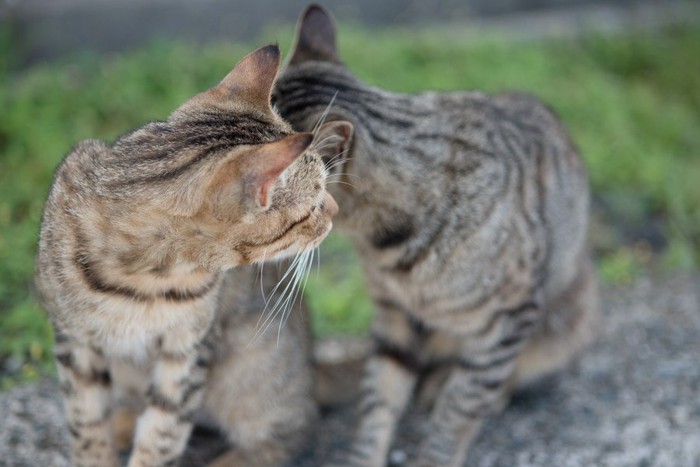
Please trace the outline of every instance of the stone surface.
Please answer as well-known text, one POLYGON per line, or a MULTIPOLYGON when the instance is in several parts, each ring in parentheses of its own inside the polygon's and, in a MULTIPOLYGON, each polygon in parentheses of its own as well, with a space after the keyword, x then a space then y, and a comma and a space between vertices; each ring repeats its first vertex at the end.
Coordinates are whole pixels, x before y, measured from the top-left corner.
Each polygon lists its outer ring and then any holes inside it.
MULTIPOLYGON (((644 278, 627 288, 609 288, 604 291, 605 317, 604 330, 598 341, 575 367, 544 380, 518 393, 509 407, 487 423, 470 453, 467 465, 483 467, 544 466, 625 466, 700 467, 700 277, 686 277, 653 280, 644 278)), ((19 387, 0 395, 0 466, 67 466, 65 424, 55 381, 44 381, 38 384, 19 387)), ((293 465, 300 467, 317 466, 330 450, 348 445, 354 423, 354 412, 350 404, 326 411, 312 447, 293 465)), ((397 445, 390 455, 391 465, 401 465, 413 455, 424 426, 425 414, 412 413, 401 424, 397 445)), ((222 450, 223 442, 215 433, 198 430, 183 465, 202 465, 211 452, 222 450)), ((348 385, 358 382, 356 375, 348 373, 348 385)), ((329 358, 338 358, 335 348, 329 358)))

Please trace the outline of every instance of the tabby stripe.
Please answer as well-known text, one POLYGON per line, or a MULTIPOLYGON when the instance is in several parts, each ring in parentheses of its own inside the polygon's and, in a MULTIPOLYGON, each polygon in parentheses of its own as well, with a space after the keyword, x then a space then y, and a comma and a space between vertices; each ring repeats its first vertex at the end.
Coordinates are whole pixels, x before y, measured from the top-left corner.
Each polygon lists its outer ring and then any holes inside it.
POLYGON ((402 272, 409 272, 417 264, 426 258, 433 246, 439 239, 449 224, 449 213, 453 211, 456 205, 456 188, 453 188, 448 197, 446 202, 442 205, 442 209, 434 215, 427 227, 422 230, 420 239, 424 240, 417 245, 411 246, 410 251, 406 252, 397 262, 392 269, 402 272))
POLYGON ((312 213, 310 212, 300 219, 291 223, 283 232, 277 235, 271 239, 266 240, 262 242, 252 241, 239 243, 239 245, 250 248, 251 247, 260 247, 269 245, 278 241, 284 237, 293 229, 297 226, 307 221, 310 217, 312 213))
MULTIPOLYGON (((521 343, 526 337, 523 333, 519 333, 503 338, 497 345, 498 347, 505 348, 511 347, 521 343)), ((523 331, 527 329, 527 325, 524 328, 522 324, 518 329, 518 331, 523 331)))
MULTIPOLYGON (((321 109, 325 109, 332 98, 333 94, 328 94, 325 99, 307 100, 296 103, 286 103, 280 110, 286 119, 290 120, 292 116, 300 113, 305 114, 313 113, 312 109, 317 111, 321 109)), ((374 128, 370 126, 372 122, 365 118, 361 117, 357 119, 358 126, 357 131, 367 131, 370 135, 372 140, 376 143, 387 145, 392 143, 390 139, 380 133, 385 125, 383 123, 381 129, 374 128)), ((337 96, 334 104, 338 107, 343 108, 357 115, 364 113, 364 109, 356 108, 351 105, 343 105, 353 102, 337 96)), ((321 96, 312 96, 316 98, 321 96)))
POLYGON ((474 383, 488 391, 494 391, 499 389, 503 387, 504 382, 504 378, 495 378, 491 379, 485 378, 478 378, 474 380, 474 383))
POLYGON ((388 341, 378 335, 374 335, 373 340, 375 344, 375 355, 389 359, 393 361, 402 367, 412 372, 417 373, 423 368, 423 364, 413 352, 401 348, 395 344, 388 341))
MULTIPOLYGON (((75 255, 74 262, 79 269, 87 285, 95 292, 107 294, 118 295, 140 302, 147 302, 158 299, 162 299, 171 302, 183 302, 195 300, 206 296, 214 287, 218 282, 218 276, 216 276, 208 283, 198 289, 184 291, 176 289, 170 289, 159 292, 153 295, 148 295, 128 286, 109 284, 98 274, 92 262, 88 260, 86 253, 79 250, 75 255)), ((76 243, 81 244, 85 244, 85 239, 80 235, 76 235, 76 243)))
POLYGON ((374 247, 381 250, 395 247, 400 245, 412 237, 415 231, 413 224, 410 219, 387 226, 383 227, 376 231, 371 239, 371 242, 374 247))
MULTIPOLYGON (((524 170, 521 159, 515 156, 514 160, 520 176, 518 182, 519 197, 521 208, 521 212, 524 213, 525 219, 532 232, 543 230, 541 229, 535 229, 536 226, 543 226, 547 227, 547 222, 544 210, 546 205, 544 180, 540 180, 538 187, 538 195, 537 220, 535 217, 525 205, 524 186, 524 170)), ((534 250, 532 259, 536 266, 534 275, 536 284, 539 286, 544 282, 546 275, 546 266, 551 250, 551 229, 544 228, 545 238, 540 240, 544 242, 544 248, 537 244, 534 250)), ((507 135, 502 134, 502 140, 511 154, 522 156, 520 151, 515 148, 507 135)), ((544 162, 544 155, 532 154, 535 160, 537 173, 542 174, 542 165, 544 162)), ((538 242, 537 238, 533 239, 538 242)))
MULTIPOLYGON (((311 105, 325 108, 335 95, 334 105, 352 112, 354 114, 362 113, 372 119, 360 119, 365 124, 371 123, 373 119, 381 124, 381 128, 385 130, 385 126, 393 126, 405 130, 414 126, 413 121, 399 118, 384 111, 373 108, 370 103, 377 100, 381 100, 380 94, 367 92, 358 88, 351 88, 339 83, 322 82, 314 79, 302 79, 302 84, 305 88, 305 94, 295 101, 293 94, 285 96, 285 101, 280 107, 281 112, 286 118, 307 109, 311 105)), ((378 136, 377 141, 389 142, 386 138, 379 135, 376 129, 364 126, 374 136, 378 136)), ((397 113, 403 114, 410 113, 410 107, 396 109, 397 113)), ((286 88, 279 91, 286 94, 286 88)))
POLYGON ((192 396, 196 394, 202 390, 205 385, 205 381, 199 382, 194 382, 189 385, 183 392, 182 396, 181 405, 186 405, 192 396))
POLYGON ((285 95, 285 102, 292 101, 296 98, 303 97, 309 94, 326 93, 334 94, 337 90, 339 95, 350 95, 354 97, 354 102, 362 102, 362 106, 374 105, 383 111, 391 110, 404 115, 411 115, 415 117, 430 115, 430 112, 417 110, 411 99, 400 99, 396 96, 387 97, 384 92, 366 88, 359 82, 344 80, 340 77, 324 74, 322 79, 306 76, 286 81, 279 92, 285 95))
POLYGON ((359 413, 362 418, 379 409, 386 406, 385 402, 380 399, 380 398, 376 397, 369 400, 363 400, 360 404, 360 409, 359 413))
MULTIPOLYGON (((221 143, 216 145, 212 146, 201 152, 195 157, 182 165, 154 175, 126 180, 123 183, 123 185, 134 185, 138 184, 145 185, 166 182, 178 177, 185 173, 190 171, 200 165, 213 154, 217 153, 224 156, 224 150, 233 146, 228 143, 221 143)), ((170 153, 168 156, 172 156, 170 153)))
POLYGON ((488 108, 493 115, 493 120, 510 125, 523 133, 534 133, 538 136, 542 136, 542 129, 537 125, 530 125, 525 122, 532 119, 532 117, 529 113, 526 118, 520 119, 514 118, 509 114, 496 106, 489 106, 488 108))
MULTIPOLYGON (((462 417, 470 419, 475 419, 482 418, 479 413, 480 412, 478 404, 476 407, 472 406, 463 406, 463 404, 457 403, 453 403, 450 407, 462 417)), ((480 394, 474 399, 480 399, 484 394, 480 394)), ((465 396, 465 393, 460 393, 461 396, 465 396)))
POLYGON ((199 356, 195 362, 195 366, 201 368, 209 368, 211 360, 211 359, 206 358, 199 356))
POLYGON ((54 343, 58 345, 68 342, 70 339, 69 335, 64 332, 60 331, 55 325, 54 328, 54 343))
POLYGON ((513 318, 523 314, 528 311, 533 311, 537 309, 537 305, 531 301, 527 301, 513 308, 502 309, 495 311, 485 325, 479 330, 474 333, 475 336, 482 338, 491 333, 500 320, 506 318, 513 318))
POLYGON ((206 118, 198 121, 175 124, 170 128, 161 122, 151 124, 121 138, 113 145, 113 150, 120 156, 113 163, 118 166, 143 169, 131 171, 135 173, 155 173, 155 175, 127 180, 116 180, 106 183, 114 189, 124 186, 162 182, 175 178, 197 167, 215 153, 224 154, 231 148, 243 145, 256 145, 277 140, 292 133, 288 131, 270 127, 270 122, 252 115, 246 115, 235 119, 227 118, 222 121, 221 115, 211 114, 206 118), (189 160, 182 163, 183 151, 191 152, 192 148, 202 146, 201 151, 189 160), (156 149, 151 155, 135 148, 147 144, 156 149), (207 132, 202 137, 201 131, 207 132))
POLYGON ((526 199, 526 177, 526 170, 525 168, 527 155, 523 154, 524 150, 520 145, 510 140, 515 135, 503 133, 502 139, 508 150, 514 157, 511 159, 515 165, 519 176, 517 183, 517 187, 519 194, 518 200, 520 207, 520 212, 522 212, 531 232, 536 232, 539 224, 530 211, 529 206, 525 205, 526 199))
POLYGON ((181 405, 167 396, 161 393, 155 386, 151 385, 148 390, 146 396, 148 400, 149 404, 155 406, 164 411, 174 413, 179 412, 181 405))
POLYGON ((387 310, 396 310, 406 312, 402 305, 390 298, 386 297, 374 298, 374 301, 377 307, 387 310))
POLYGON ((69 368, 71 368, 72 367, 74 363, 74 359, 72 353, 68 352, 63 352, 61 353, 55 353, 54 357, 55 357, 56 361, 62 366, 69 368))
POLYGON ((504 356, 488 361, 484 361, 478 362, 474 360, 466 359, 460 359, 458 362, 459 367, 470 372, 475 371, 480 372, 488 370, 498 366, 502 366, 512 361, 515 356, 519 352, 512 352, 504 356))
POLYGON ((538 175, 539 204, 538 209, 539 219, 545 233, 544 242, 547 247, 542 258, 542 262, 535 268, 534 275, 535 283, 540 288, 548 276, 547 271, 547 264, 549 264, 549 259, 551 255, 552 245, 554 241, 552 237, 553 233, 549 225, 549 221, 546 215, 545 210, 547 195, 547 190, 548 186, 545 180, 546 161, 544 159, 543 154, 536 158, 536 168, 538 175))
POLYGON ((423 339, 427 337, 432 334, 432 330, 426 323, 419 319, 414 315, 408 312, 408 319, 412 330, 419 339, 423 339))
POLYGON ((87 385, 97 385, 107 387, 111 386, 111 377, 108 370, 93 370, 88 373, 83 373, 73 366, 72 366, 74 362, 72 356, 67 358, 69 365, 64 364, 65 360, 61 360, 57 357, 56 359, 59 364, 70 373, 75 380, 87 385))
POLYGON ((69 422, 67 423, 69 432, 72 436, 72 437, 76 439, 80 439, 81 438, 81 434, 79 430, 75 427, 73 423, 69 422))

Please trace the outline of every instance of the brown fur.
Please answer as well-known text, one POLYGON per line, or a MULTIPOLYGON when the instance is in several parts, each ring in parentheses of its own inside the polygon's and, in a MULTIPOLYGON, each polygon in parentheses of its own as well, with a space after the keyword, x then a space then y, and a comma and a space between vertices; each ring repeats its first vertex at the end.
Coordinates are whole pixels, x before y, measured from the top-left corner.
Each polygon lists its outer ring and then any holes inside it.
POLYGON ((295 48, 273 94, 280 112, 298 130, 310 129, 333 99, 327 122, 318 133, 331 144, 320 153, 330 163, 332 180, 344 181, 330 187, 341 208, 336 224, 350 235, 360 256, 377 313, 372 331, 376 349, 368 364, 362 391, 360 424, 351 450, 335 461, 340 465, 383 466, 396 425, 418 382, 430 375, 435 377, 421 386, 435 395, 430 423, 414 466, 460 466, 483 421, 502 406, 512 386, 558 368, 570 361, 592 339, 598 320, 597 284, 586 246, 589 189, 585 169, 563 125, 550 110, 534 97, 514 93, 495 95, 473 92, 398 94, 361 84, 342 63, 336 50, 335 29, 329 13, 313 4, 301 16, 295 48))
MULTIPOLYGON (((256 322, 265 307, 254 279, 259 273, 250 264, 281 258, 316 247, 329 231, 338 206, 325 189, 325 170, 308 133, 294 133, 269 105, 270 95, 279 64, 279 49, 269 45, 246 56, 217 86, 188 100, 165 121, 148 123, 109 145, 99 141, 80 142, 57 169, 44 211, 37 260, 37 286, 56 333, 55 354, 71 432, 73 460, 76 465, 116 466, 115 432, 123 444, 133 417, 128 411, 119 414, 116 428, 112 423, 112 396, 140 395, 146 403, 139 416, 129 466, 165 466, 176 463, 186 443, 194 417, 203 405, 210 408, 215 420, 239 446, 240 465, 276 465, 296 450, 314 417, 308 371, 308 335, 305 325, 293 324, 281 330, 284 314, 271 320, 280 325, 280 333, 265 333, 252 344, 256 322), (252 453, 274 444, 277 455, 258 460, 252 453)), ((263 281, 268 295, 284 277, 269 267, 263 281)))

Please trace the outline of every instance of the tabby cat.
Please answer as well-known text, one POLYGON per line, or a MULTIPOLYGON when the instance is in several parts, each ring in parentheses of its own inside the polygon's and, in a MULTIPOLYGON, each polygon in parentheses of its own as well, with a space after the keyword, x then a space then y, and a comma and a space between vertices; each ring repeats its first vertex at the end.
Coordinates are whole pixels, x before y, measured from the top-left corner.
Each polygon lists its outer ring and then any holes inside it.
POLYGON ((520 94, 487 95, 477 92, 397 94, 364 85, 349 72, 337 54, 333 18, 319 6, 311 5, 301 15, 295 47, 272 96, 280 112, 296 129, 309 129, 332 101, 333 105, 318 135, 325 142, 322 154, 335 181, 330 190, 341 208, 335 224, 350 235, 361 261, 377 312, 372 330, 376 350, 368 363, 361 390, 360 421, 352 446, 339 463, 366 467, 384 465, 398 420, 417 389, 434 388, 435 396, 430 421, 416 459, 410 461, 415 466, 463 466, 469 447, 484 420, 502 406, 513 386, 565 365, 592 337, 598 321, 597 283, 586 246, 589 200, 588 178, 577 151, 559 120, 538 99, 520 94))
MULTIPOLYGON (((248 265, 307 251, 317 246, 330 230, 337 205, 325 189, 326 171, 308 133, 295 133, 270 106, 270 94, 281 61, 278 46, 265 46, 248 55, 216 86, 188 100, 164 121, 149 123, 109 144, 92 140, 78 144, 57 169, 43 215, 37 259, 37 286, 55 331, 55 356, 71 434, 73 462, 80 466, 112 466, 118 463, 112 416, 113 389, 120 401, 137 392, 145 398, 145 408, 138 418, 129 467, 175 465, 186 444, 194 418, 203 406, 238 448, 219 462, 223 465, 277 465, 299 446, 314 416, 306 325, 292 321, 291 327, 253 339, 260 313, 265 307, 255 281, 259 268, 248 265)), ((119 435, 128 432, 128 412, 117 413, 119 435)), ((272 267, 263 277, 269 293, 279 278, 272 267)), ((268 314, 265 327, 287 318, 268 314)), ((308 262, 308 253, 301 253, 294 264, 308 262)))

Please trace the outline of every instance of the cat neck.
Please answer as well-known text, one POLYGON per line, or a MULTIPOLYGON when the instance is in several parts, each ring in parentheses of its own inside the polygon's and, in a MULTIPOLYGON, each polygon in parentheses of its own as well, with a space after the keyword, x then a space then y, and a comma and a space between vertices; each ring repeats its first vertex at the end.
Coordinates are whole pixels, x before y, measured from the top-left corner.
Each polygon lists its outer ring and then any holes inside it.
POLYGON ((364 153, 371 159, 381 158, 383 163, 390 163, 395 156, 398 161, 399 156, 387 150, 406 138, 406 131, 415 126, 415 119, 427 113, 422 107, 421 97, 397 94, 364 84, 353 76, 341 65, 328 63, 310 62, 289 71, 277 84, 278 92, 285 97, 278 100, 280 115, 295 123, 305 122, 305 126, 313 127, 321 118, 325 111, 329 111, 326 120, 348 120, 354 125, 355 140, 362 143, 364 153))
POLYGON ((196 255, 183 246, 189 244, 181 227, 174 226, 166 217, 152 212, 126 215, 109 210, 111 215, 107 216, 104 209, 100 215, 93 209, 86 209, 91 214, 81 216, 82 221, 74 233, 77 248, 76 262, 87 282, 97 291, 124 295, 140 301, 147 301, 165 298, 180 301, 190 298, 195 298, 211 288, 219 275, 217 271, 207 270, 194 260, 196 255))
MULTIPOLYGON (((349 120, 355 128, 353 142, 345 172, 349 174, 347 181, 354 186, 349 190, 343 185, 331 185, 331 190, 340 207, 336 225, 352 235, 361 251, 380 252, 393 258, 404 254, 416 232, 428 232, 428 236, 440 234, 443 225, 449 222, 449 208, 458 198, 455 193, 459 186, 469 186, 475 172, 487 164, 495 167, 488 170, 498 172, 498 165, 483 147, 485 137, 481 122, 487 101, 483 94, 474 92, 443 93, 427 92, 411 95, 399 94, 368 86, 356 79, 340 64, 309 62, 287 71, 278 85, 280 111, 285 118, 302 128, 312 128, 332 100, 328 115, 330 120, 349 120)), ((474 217, 482 203, 475 194, 469 206, 462 206, 462 211, 474 217)))

